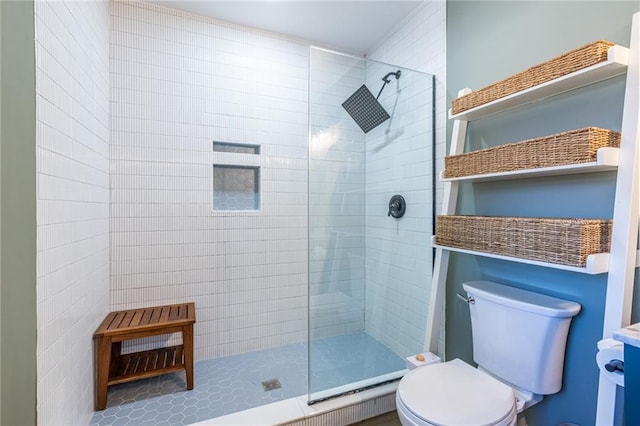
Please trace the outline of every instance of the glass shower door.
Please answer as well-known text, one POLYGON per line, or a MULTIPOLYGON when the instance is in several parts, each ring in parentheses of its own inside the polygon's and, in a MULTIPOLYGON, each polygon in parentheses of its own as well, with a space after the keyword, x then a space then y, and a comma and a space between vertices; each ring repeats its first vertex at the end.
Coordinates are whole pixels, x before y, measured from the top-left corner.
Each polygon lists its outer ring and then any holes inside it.
POLYGON ((309 401, 315 401, 402 377, 405 371, 405 357, 422 351, 431 276, 431 251, 429 239, 432 234, 433 162, 432 76, 403 68, 313 48, 310 53, 309 112, 310 133, 309 150, 309 401), (390 198, 400 194, 407 204, 403 217, 389 211, 390 198))

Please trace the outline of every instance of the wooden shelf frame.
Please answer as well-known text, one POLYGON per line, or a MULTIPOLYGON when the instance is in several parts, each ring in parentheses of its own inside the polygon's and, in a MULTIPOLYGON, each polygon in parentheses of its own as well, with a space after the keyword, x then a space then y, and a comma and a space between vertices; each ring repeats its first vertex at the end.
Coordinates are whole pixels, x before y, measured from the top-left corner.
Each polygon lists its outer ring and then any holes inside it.
POLYGON ((556 176, 610 171, 614 171, 618 169, 619 155, 619 148, 608 147, 604 147, 597 150, 597 160, 594 162, 571 164, 558 166, 530 169, 526 169, 504 172, 473 175, 451 178, 444 178, 442 171, 439 179, 443 182, 480 182, 509 180, 550 176, 556 176))
MULTIPOLYGON (((640 12, 636 12, 632 19, 630 41, 621 128, 620 157, 616 183, 611 246, 610 271, 607 278, 604 317, 602 334, 603 338, 610 338, 613 332, 630 324, 634 285, 637 262, 638 234, 638 221, 640 210, 640 184, 639 180, 640 152, 640 12)), ((617 386, 601 372, 599 378, 598 397, 595 424, 614 424, 615 414, 617 386)))
POLYGON ((600 274, 608 272, 609 260, 609 253, 600 253, 589 255, 585 267, 579 267, 554 263, 538 261, 529 259, 500 255, 492 253, 455 247, 444 246, 435 244, 435 235, 432 238, 432 244, 434 248, 455 252, 503 260, 551 268, 592 275, 600 274))
POLYGON ((609 48, 607 60, 594 65, 514 94, 504 97, 454 115, 449 110, 449 118, 456 120, 474 121, 491 115, 496 114, 557 95, 606 80, 624 74, 627 69, 629 61, 629 49, 621 46, 616 45, 609 48))
MULTIPOLYGON (((435 244, 435 236, 432 236, 432 244, 433 248, 454 252, 492 258, 514 262, 528 264, 550 268, 592 275, 596 275, 609 272, 609 265, 610 253, 597 253, 588 256, 585 267, 578 267, 547 262, 543 262, 539 261, 522 258, 499 255, 492 253, 441 245, 435 244)), ((640 267, 640 250, 636 251, 635 267, 640 267)))

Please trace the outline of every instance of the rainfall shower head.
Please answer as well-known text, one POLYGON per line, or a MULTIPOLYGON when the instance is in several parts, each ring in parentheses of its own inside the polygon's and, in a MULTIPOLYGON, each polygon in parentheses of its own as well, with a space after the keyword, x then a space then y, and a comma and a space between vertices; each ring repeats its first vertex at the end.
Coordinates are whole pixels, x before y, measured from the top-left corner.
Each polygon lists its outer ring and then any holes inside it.
POLYGON ((392 75, 399 80, 401 73, 400 69, 396 72, 390 72, 381 79, 385 82, 376 98, 364 84, 344 102, 342 104, 343 107, 365 134, 391 117, 377 100, 385 87, 390 81, 389 77, 392 75))
POLYGON ((361 129, 365 134, 391 117, 364 84, 359 89, 346 100, 342 105, 347 112, 361 129))

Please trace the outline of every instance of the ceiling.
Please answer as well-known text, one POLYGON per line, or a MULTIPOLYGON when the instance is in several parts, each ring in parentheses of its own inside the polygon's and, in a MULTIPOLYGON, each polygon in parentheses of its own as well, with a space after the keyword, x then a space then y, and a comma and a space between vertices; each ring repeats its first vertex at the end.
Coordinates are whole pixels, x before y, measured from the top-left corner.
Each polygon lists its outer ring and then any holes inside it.
POLYGON ((423 1, 417 0, 381 0, 377 1, 355 0, 324 1, 290 0, 232 1, 226 0, 147 0, 152 3, 247 26, 283 34, 310 41, 316 45, 362 55, 369 51, 423 1))

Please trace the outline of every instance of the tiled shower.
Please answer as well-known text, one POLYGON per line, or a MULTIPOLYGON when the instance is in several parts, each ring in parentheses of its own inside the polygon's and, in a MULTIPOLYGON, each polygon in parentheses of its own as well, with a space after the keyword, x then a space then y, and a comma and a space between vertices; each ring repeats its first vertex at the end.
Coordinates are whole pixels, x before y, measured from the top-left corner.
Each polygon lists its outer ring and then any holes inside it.
MULTIPOLYGON (((302 393, 321 391, 348 383, 314 381, 314 377, 352 370, 345 355, 323 347, 330 339, 363 341, 359 354, 379 345, 390 353, 356 358, 354 364, 383 365, 390 358, 390 370, 402 369, 402 357, 421 350, 430 284, 433 142, 444 129, 433 122, 434 80, 430 75, 315 48, 299 40, 140 2, 73 3, 36 2, 39 121, 39 215, 38 328, 39 388, 38 409, 43 423, 75 424, 92 416, 93 354, 89 340, 98 323, 109 310, 192 301, 196 302, 196 389, 211 374, 203 371, 206 362, 229 362, 234 357, 283 350, 304 356, 302 393), (376 95, 384 73, 403 69, 402 79, 386 87, 380 99, 393 118, 365 136, 339 105, 364 82, 376 95), (216 204, 216 195, 227 190, 214 184, 215 171, 252 175, 245 193, 253 201, 239 210, 216 204), (399 221, 387 216, 388 198, 398 192, 408 201, 407 215, 399 221), (69 299, 76 313, 67 334, 58 331, 69 316, 69 299), (214 149, 214 143, 257 149, 245 152, 214 149), (79 348, 71 361, 58 357, 69 346, 79 348), (81 397, 67 401, 64 395, 76 395, 78 386, 86 388, 81 397), (51 393, 59 385, 65 392, 51 393)), ((159 378, 141 385, 190 396, 169 375, 164 385, 159 378)), ((420 6, 412 26, 426 19, 440 19, 442 5, 420 6)), ((136 343, 135 348, 166 344, 166 338, 136 343)), ((424 37, 398 30, 398 39, 424 37)), ((134 402, 109 398, 121 407, 134 402)), ((376 52, 392 51, 384 42, 376 52)), ((170 398, 161 392, 147 398, 170 398)))

